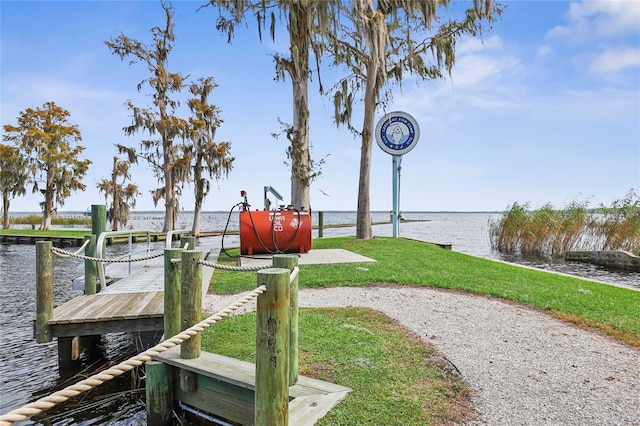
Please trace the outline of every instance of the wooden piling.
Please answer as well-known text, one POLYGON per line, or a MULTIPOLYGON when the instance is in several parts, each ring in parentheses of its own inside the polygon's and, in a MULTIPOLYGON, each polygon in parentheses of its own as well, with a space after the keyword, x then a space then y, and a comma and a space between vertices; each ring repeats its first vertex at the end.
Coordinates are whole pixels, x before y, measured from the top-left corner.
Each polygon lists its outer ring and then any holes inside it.
POLYGON ((257 302, 256 360, 255 391, 255 426, 273 426, 288 425, 289 375, 288 371, 289 357, 288 339, 289 331, 289 282, 290 274, 289 270, 280 268, 271 268, 258 271, 258 286, 266 285, 267 291, 259 296, 257 302))
POLYGON ((181 236, 180 241, 180 247, 184 248, 186 244, 188 244, 187 249, 190 250, 195 250, 196 244, 196 240, 194 236, 181 236))
MULTIPOLYGON (((297 275, 290 283, 289 323, 289 387, 298 381, 298 359, 299 353, 298 336, 298 315, 299 311, 298 306, 298 279, 297 275)), ((285 268, 291 272, 298 265, 298 256, 287 254, 277 254, 272 257, 273 268, 285 268)))
POLYGON ((318 237, 321 238, 323 237, 324 221, 324 212, 320 211, 319 213, 318 211, 318 237))
MULTIPOLYGON (((201 321, 202 301, 202 265, 197 261, 202 259, 202 251, 188 250, 183 250, 181 256, 182 262, 181 285, 181 314, 182 330, 186 330, 193 325, 201 321)), ((199 357, 201 352, 201 335, 199 334, 181 344, 181 358, 186 359, 190 359, 199 357)))
MULTIPOLYGON (((96 293, 97 265, 95 261, 89 260, 85 260, 85 282, 84 293, 88 295, 96 293)), ((95 257, 97 252, 96 247, 97 242, 97 238, 95 234, 91 234, 84 237, 90 241, 85 248, 85 256, 90 257, 95 257)))
MULTIPOLYGON (((202 251, 188 250, 183 250, 181 258, 182 262, 181 285, 181 313, 182 331, 201 321, 202 299, 202 265, 197 262, 202 259, 202 251)), ((181 358, 186 359, 198 358, 201 353, 201 332, 180 344, 181 352, 181 358)), ((181 369, 179 374, 180 378, 180 390, 187 392, 192 392, 197 390, 197 374, 192 371, 181 369)))
POLYGON ((35 330, 37 343, 46 343, 52 341, 51 327, 47 324, 53 315, 53 265, 51 247, 52 249, 52 241, 38 241, 36 244, 36 317, 35 330))
POLYGON ((172 425, 173 398, 171 370, 170 366, 164 363, 156 361, 147 361, 145 365, 146 379, 146 383, 145 387, 146 397, 147 425, 154 426, 167 426, 172 425))
POLYGON ((91 208, 92 216, 91 214, 92 234, 97 236, 106 231, 106 205, 92 205, 91 208))
POLYGON ((181 259, 182 249, 165 249, 164 254, 164 338, 167 339, 182 332, 181 323, 181 278, 182 268, 181 263, 172 263, 171 259, 181 259))

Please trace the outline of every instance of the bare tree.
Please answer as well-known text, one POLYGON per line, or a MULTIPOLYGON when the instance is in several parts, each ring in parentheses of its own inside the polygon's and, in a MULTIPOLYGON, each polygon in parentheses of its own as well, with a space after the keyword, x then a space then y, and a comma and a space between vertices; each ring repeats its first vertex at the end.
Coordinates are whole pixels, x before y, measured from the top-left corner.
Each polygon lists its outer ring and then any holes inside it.
POLYGON ((210 190, 210 181, 206 178, 205 173, 211 178, 218 179, 223 176, 227 177, 233 166, 234 157, 230 155, 231 142, 215 142, 215 133, 223 121, 219 116, 220 110, 214 105, 208 103, 208 98, 211 92, 217 85, 212 77, 200 79, 189 86, 190 92, 195 96, 187 102, 193 115, 189 120, 189 130, 188 137, 191 141, 190 150, 190 155, 193 159, 193 171, 195 202, 194 217, 192 229, 192 235, 196 237, 200 236, 200 222, 203 203, 210 190))

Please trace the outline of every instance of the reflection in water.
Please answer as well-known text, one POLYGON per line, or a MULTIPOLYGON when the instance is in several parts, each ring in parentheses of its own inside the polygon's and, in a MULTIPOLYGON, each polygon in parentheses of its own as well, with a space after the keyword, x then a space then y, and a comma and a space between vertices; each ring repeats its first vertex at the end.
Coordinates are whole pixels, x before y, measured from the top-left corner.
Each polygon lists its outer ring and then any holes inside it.
MULTIPOLYGON (((35 247, 31 245, 0 245, 0 413, 5 413, 69 385, 130 357, 155 344, 160 336, 145 334, 111 334, 103 337, 96 353, 83 353, 77 366, 59 374, 57 366, 57 348, 55 340, 47 344, 36 344, 32 334, 32 321, 35 317, 35 247)), ((536 259, 503 258, 490 249, 488 222, 500 215, 493 213, 403 213, 403 218, 422 222, 400 222, 398 236, 431 242, 452 244, 453 250, 481 257, 508 261, 623 285, 640 287, 640 273, 610 271, 595 265, 536 259)), ((59 425, 84 424, 145 425, 146 418, 140 380, 141 372, 135 371, 123 375, 59 406, 31 419, 39 424, 54 424, 59 425)), ((57 306, 82 293, 72 289, 72 279, 84 273, 84 261, 77 259, 61 259, 54 256, 54 304, 57 306)), ((163 219, 157 215, 140 214, 133 217, 128 226, 132 229, 160 230, 163 219)), ((202 231, 222 231, 228 219, 228 213, 204 213, 202 219, 202 231)), ((324 225, 355 223, 355 212, 325 212, 324 225)), ((355 227, 324 229, 324 237, 355 235, 355 227)), ((392 236, 392 225, 374 225, 374 236, 392 236)), ((109 246, 108 257, 114 257, 127 251, 124 245, 109 246)), ((179 228, 191 228, 190 214, 182 214, 178 222, 179 228)), ((236 247, 240 244, 237 236, 227 236, 224 241, 225 247, 236 247)), ((389 212, 371 214, 374 222, 389 221, 389 212)), ((229 230, 238 230, 237 214, 230 216, 229 230)), ((221 237, 210 237, 203 244, 221 245, 221 237)), ((153 248, 161 248, 164 243, 159 243, 153 248)), ((317 230, 313 230, 313 237, 317 238, 317 230)), ((314 214, 314 225, 318 217, 314 214)))

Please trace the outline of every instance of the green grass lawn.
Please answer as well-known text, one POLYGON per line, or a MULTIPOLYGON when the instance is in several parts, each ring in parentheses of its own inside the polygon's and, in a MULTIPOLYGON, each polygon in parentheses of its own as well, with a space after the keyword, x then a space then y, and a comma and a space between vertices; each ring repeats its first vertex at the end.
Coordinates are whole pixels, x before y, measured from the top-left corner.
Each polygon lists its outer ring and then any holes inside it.
MULTIPOLYGON (((435 287, 495 297, 525 305, 565 320, 588 327, 640 348, 640 291, 602 284, 586 280, 484 259, 442 249, 428 243, 400 238, 379 237, 371 240, 358 240, 352 237, 314 239, 314 249, 333 248, 343 248, 376 260, 376 263, 319 265, 302 265, 300 269, 299 284, 301 288, 390 284, 435 287)), ((256 274, 216 270, 209 290, 219 294, 232 294, 256 288, 256 274)), ((219 261, 224 262, 226 257, 222 254, 219 261)))
MULTIPOLYGON (((354 389, 320 421, 319 425, 440 425, 465 423, 473 414, 468 386, 447 367, 446 361, 431 347, 384 315, 362 308, 301 309, 300 314, 300 374, 350 387, 354 389)), ((300 288, 315 288, 345 286, 394 285, 440 288, 497 298, 526 306, 604 334, 640 349, 640 292, 581 279, 489 260, 449 251, 427 243, 399 238, 376 238, 372 240, 357 240, 352 237, 314 239, 314 249, 341 248, 375 259, 376 263, 317 265, 300 265, 299 284, 300 288)), ((220 322, 203 333, 203 349, 254 362, 255 352, 255 314, 246 314, 220 322)), ((254 289, 257 283, 255 273, 215 270, 209 291, 220 294, 231 294, 254 289)), ((219 263, 234 262, 229 257, 221 255, 219 263)), ((237 248, 229 254, 238 255, 237 248)))
MULTIPOLYGON (((435 350, 382 314, 365 308, 301 309, 299 318, 300 374, 351 388, 351 392, 316 424, 321 425, 436 425, 462 421, 469 416, 469 391, 464 381, 441 368, 435 350)), ((203 332, 202 349, 255 363, 256 314, 250 313, 223 321, 203 332)))

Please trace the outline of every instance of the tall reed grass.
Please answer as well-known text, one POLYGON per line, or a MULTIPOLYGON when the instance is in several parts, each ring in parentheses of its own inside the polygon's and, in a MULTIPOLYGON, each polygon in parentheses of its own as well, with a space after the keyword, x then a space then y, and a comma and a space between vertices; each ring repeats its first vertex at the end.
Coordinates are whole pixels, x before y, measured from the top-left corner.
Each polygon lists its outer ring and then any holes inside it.
MULTIPOLYGON (((51 221, 52 225, 67 226, 91 226, 91 218, 82 216, 52 216, 51 221)), ((32 215, 22 216, 13 216, 9 219, 10 224, 33 225, 40 225, 42 221, 42 215, 33 214, 32 215)))
POLYGON ((504 254, 520 254, 526 256, 563 257, 567 251, 580 250, 624 250, 640 255, 640 197, 632 190, 621 200, 617 200, 609 207, 602 205, 598 208, 590 209, 587 201, 573 201, 562 209, 554 209, 550 203, 531 211, 528 203, 524 204, 515 203, 502 214, 501 218, 489 222, 489 229, 492 248, 504 254))

